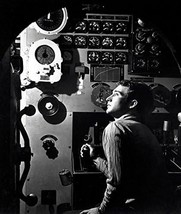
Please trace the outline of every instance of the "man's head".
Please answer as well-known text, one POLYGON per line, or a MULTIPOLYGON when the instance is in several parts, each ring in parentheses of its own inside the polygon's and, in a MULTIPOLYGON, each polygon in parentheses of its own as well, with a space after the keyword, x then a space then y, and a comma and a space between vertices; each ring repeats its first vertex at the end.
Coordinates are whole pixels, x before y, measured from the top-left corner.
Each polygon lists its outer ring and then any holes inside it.
POLYGON ((118 85, 113 91, 111 95, 107 98, 107 108, 106 113, 111 114, 114 118, 118 118, 124 114, 129 113, 136 113, 141 115, 139 116, 144 116, 149 113, 153 110, 153 96, 149 86, 143 83, 139 83, 127 80, 122 80, 118 85))

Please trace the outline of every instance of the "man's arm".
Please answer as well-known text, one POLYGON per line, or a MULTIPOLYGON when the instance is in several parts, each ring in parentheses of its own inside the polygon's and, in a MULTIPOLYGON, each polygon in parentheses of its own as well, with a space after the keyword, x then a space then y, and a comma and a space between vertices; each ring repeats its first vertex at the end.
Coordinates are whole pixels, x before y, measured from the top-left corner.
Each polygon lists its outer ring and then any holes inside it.
POLYGON ((100 213, 104 213, 106 209, 109 205, 110 204, 114 194, 117 190, 118 186, 120 186, 121 176, 121 168, 122 164, 121 153, 121 138, 120 131, 114 123, 111 123, 105 130, 103 134, 103 142, 105 155, 108 161, 103 163, 107 166, 106 169, 108 171, 105 171, 107 176, 107 181, 106 179, 107 186, 104 195, 104 197, 99 208, 100 212, 100 213))

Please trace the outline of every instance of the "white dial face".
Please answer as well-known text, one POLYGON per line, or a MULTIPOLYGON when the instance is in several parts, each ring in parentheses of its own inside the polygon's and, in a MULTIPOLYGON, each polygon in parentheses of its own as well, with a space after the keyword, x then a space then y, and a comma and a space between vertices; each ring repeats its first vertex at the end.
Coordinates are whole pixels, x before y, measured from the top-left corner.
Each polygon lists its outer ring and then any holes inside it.
POLYGON ((54 61, 55 57, 55 55, 54 51, 50 46, 46 45, 41 45, 43 46, 38 47, 35 53, 35 56, 37 60, 40 64, 50 64, 54 61))

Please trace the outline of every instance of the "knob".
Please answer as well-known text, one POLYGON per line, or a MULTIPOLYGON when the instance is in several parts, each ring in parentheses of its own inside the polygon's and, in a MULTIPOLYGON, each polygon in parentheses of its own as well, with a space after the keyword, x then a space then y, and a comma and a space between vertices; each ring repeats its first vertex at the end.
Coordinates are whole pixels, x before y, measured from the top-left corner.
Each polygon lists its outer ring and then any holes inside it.
POLYGON ((177 116, 178 118, 178 120, 181 124, 181 112, 179 112, 177 116))
POLYGON ((35 206, 37 204, 38 200, 37 196, 34 194, 28 194, 30 195, 26 196, 26 200, 25 201, 28 206, 35 206))

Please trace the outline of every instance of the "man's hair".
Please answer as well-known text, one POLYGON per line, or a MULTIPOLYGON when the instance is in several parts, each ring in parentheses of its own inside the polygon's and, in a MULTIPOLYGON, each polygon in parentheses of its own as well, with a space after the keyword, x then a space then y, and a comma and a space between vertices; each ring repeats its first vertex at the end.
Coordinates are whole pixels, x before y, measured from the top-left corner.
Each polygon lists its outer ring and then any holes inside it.
POLYGON ((152 112, 154 108, 154 103, 153 94, 150 87, 144 83, 140 82, 136 82, 129 80, 123 80, 118 83, 118 85, 120 85, 125 86, 129 88, 128 96, 127 97, 127 101, 129 101, 135 99, 138 101, 137 108, 136 106, 138 113, 140 113, 142 115, 146 115, 152 112))

